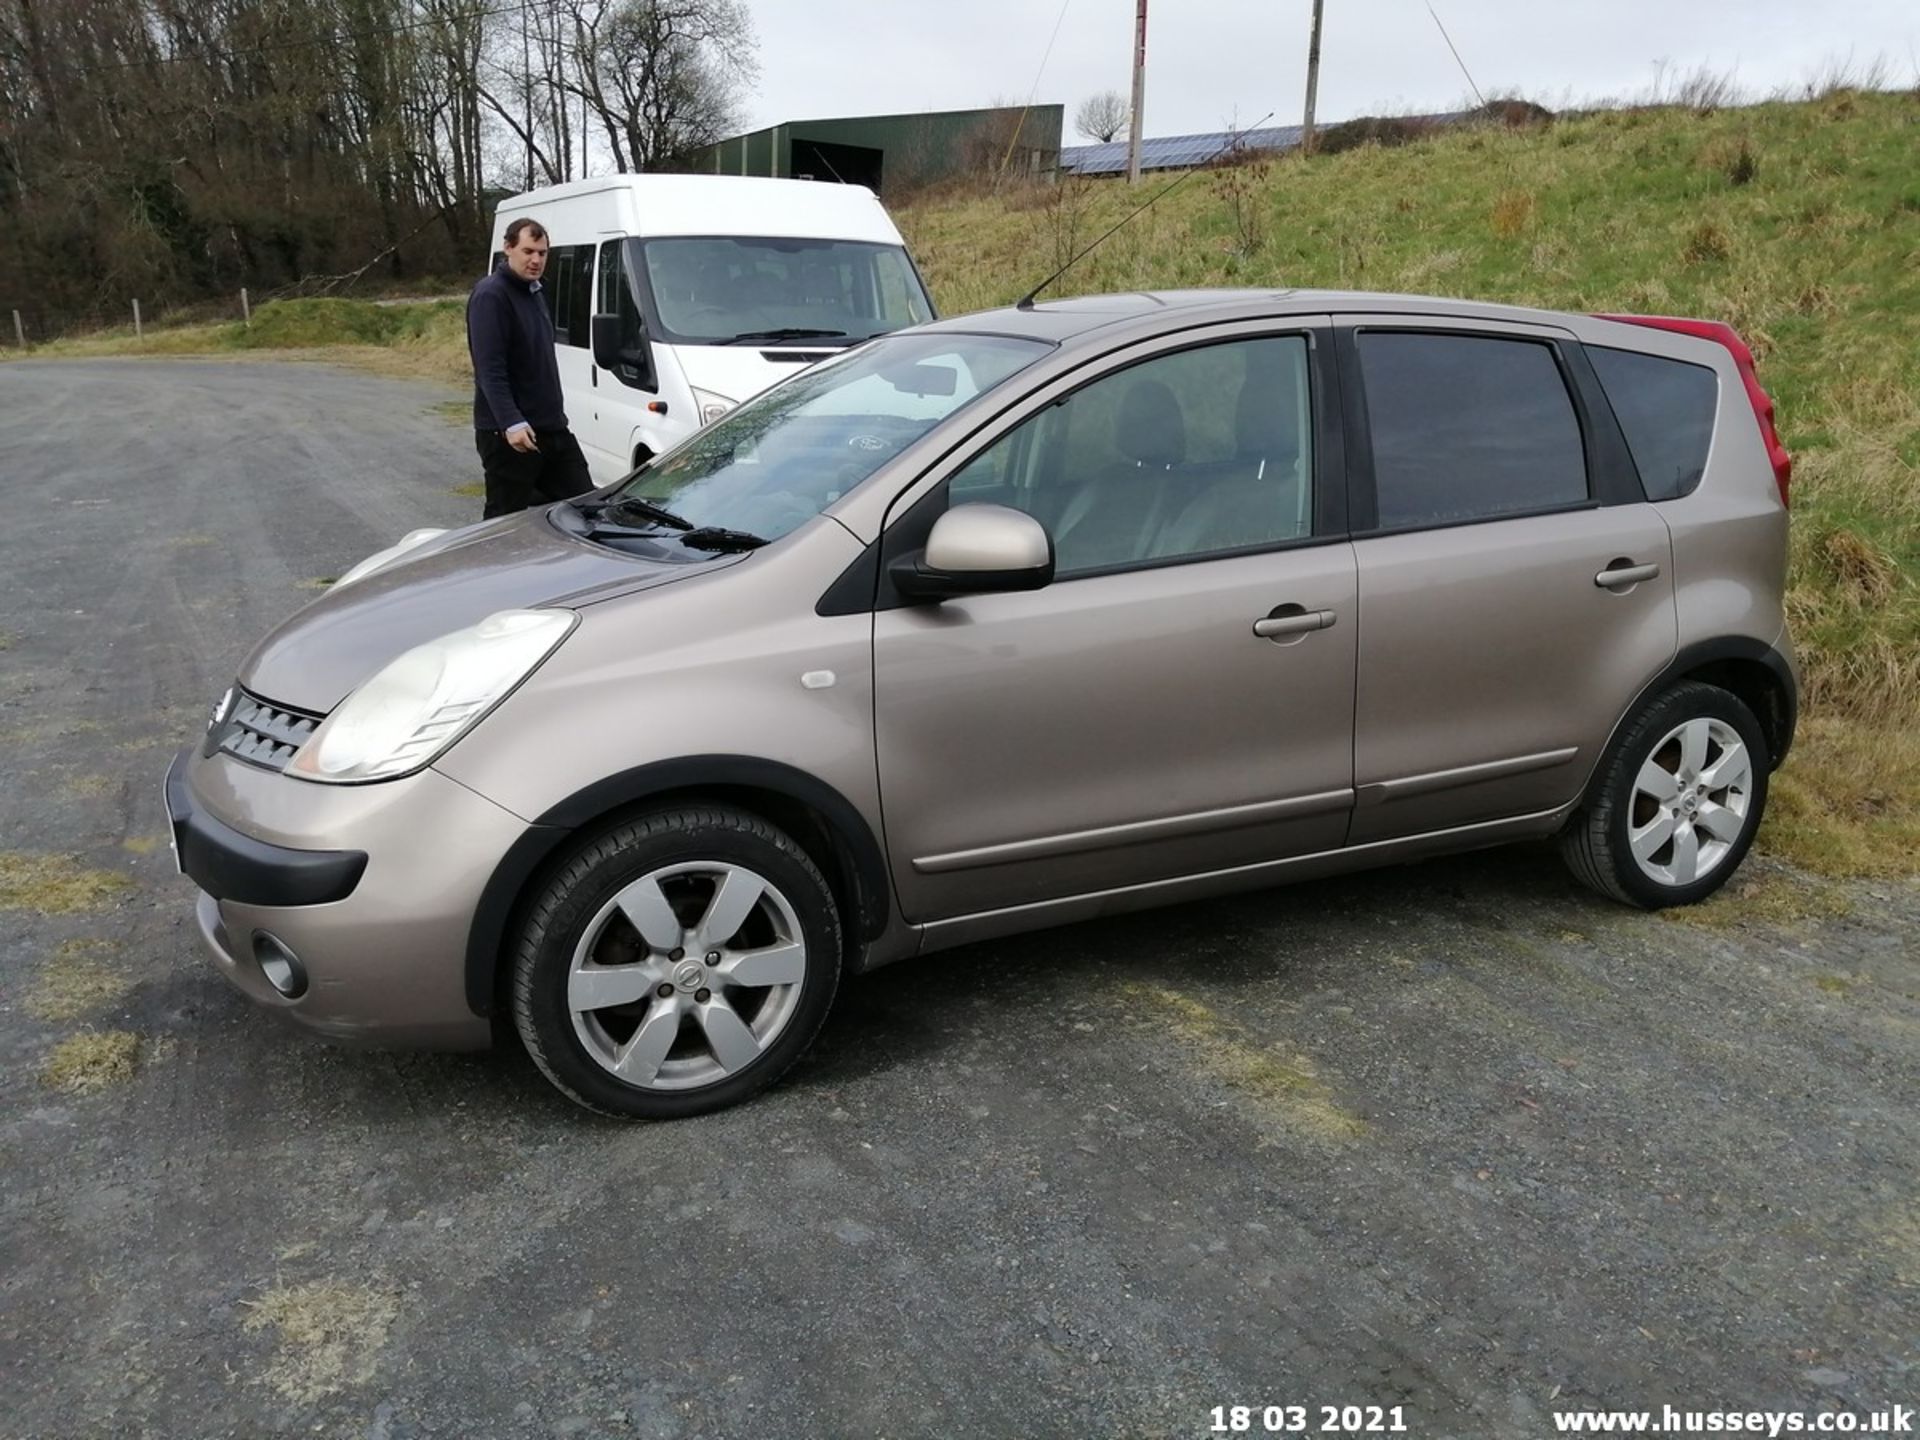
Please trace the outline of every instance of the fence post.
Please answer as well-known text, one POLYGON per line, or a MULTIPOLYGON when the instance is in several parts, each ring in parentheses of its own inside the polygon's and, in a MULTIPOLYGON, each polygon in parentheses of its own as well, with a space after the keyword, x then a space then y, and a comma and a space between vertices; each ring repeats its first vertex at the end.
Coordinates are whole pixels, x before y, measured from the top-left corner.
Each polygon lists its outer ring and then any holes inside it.
POLYGON ((243 314, 243 323, 250 327, 250 307, 247 287, 242 287, 240 291, 240 297, 243 314))
POLYGON ((18 309, 13 309, 12 314, 13 322, 17 343, 21 349, 26 349, 26 344, 21 313, 18 309))
POLYGON ((135 298, 132 302, 133 314, 137 340, 143 340, 143 331, 139 299, 135 298))

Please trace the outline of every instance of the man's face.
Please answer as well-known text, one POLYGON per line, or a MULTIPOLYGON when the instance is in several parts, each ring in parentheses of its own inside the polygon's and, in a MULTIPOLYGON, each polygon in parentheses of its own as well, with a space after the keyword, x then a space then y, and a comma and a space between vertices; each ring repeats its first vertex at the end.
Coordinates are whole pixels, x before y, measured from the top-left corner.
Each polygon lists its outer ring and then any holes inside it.
POLYGON ((549 247, 546 239, 535 237, 531 229, 523 229, 516 242, 508 246, 505 252, 509 266, 515 275, 530 282, 540 279, 544 271, 549 247))

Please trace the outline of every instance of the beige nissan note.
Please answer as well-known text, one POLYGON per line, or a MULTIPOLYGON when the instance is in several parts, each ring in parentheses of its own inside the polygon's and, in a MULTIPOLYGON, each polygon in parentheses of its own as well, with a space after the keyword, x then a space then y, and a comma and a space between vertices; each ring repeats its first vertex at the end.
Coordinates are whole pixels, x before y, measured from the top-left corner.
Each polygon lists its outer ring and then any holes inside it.
POLYGON ((1279 291, 1110 295, 972 315, 880 337, 790 378, 609 489, 455 532, 419 531, 361 565, 259 644, 165 785, 176 844, 213 962, 248 996, 327 1036, 479 1047, 508 1019, 542 1070, 575 1101, 618 1116, 681 1117, 737 1102, 778 1078, 818 1031, 842 977, 927 951, 1117 912, 1552 834, 1582 881, 1647 908, 1696 902, 1725 882, 1747 852, 1795 724, 1797 684, 1782 613, 1789 466, 1745 345, 1709 321, 1569 315, 1401 296, 1279 291))

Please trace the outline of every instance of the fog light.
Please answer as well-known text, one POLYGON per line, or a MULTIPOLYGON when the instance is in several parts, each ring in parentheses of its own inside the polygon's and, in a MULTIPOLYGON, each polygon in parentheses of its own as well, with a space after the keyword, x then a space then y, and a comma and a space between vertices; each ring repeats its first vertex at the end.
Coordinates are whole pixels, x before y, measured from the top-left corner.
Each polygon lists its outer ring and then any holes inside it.
POLYGON ((253 954, 260 971, 277 992, 289 999, 298 999, 308 988, 308 977, 302 962, 283 942, 265 931, 256 931, 253 940, 253 954))

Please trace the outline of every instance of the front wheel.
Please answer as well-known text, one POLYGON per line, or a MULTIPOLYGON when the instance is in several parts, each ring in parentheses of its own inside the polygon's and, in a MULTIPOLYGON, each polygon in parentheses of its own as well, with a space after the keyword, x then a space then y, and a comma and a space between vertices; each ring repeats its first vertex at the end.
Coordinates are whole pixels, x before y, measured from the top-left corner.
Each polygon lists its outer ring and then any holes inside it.
POLYGON ((1730 691, 1689 680, 1653 699, 1629 722, 1607 754, 1587 808, 1575 818, 1562 841, 1563 855, 1577 878, 1604 894, 1647 910, 1696 903, 1716 891, 1734 872, 1750 847, 1765 808, 1770 758, 1763 733, 1750 708, 1730 691))
POLYGON ((737 1103, 769 1085, 795 1061, 818 1032, 838 985, 841 951, 840 925, 830 887, 806 852, 785 833, 756 816, 730 808, 699 806, 650 814, 620 825, 583 846, 560 867, 534 905, 519 943, 513 979, 513 1014, 529 1055, 558 1089, 587 1108, 627 1118, 660 1119, 697 1115, 737 1103))

